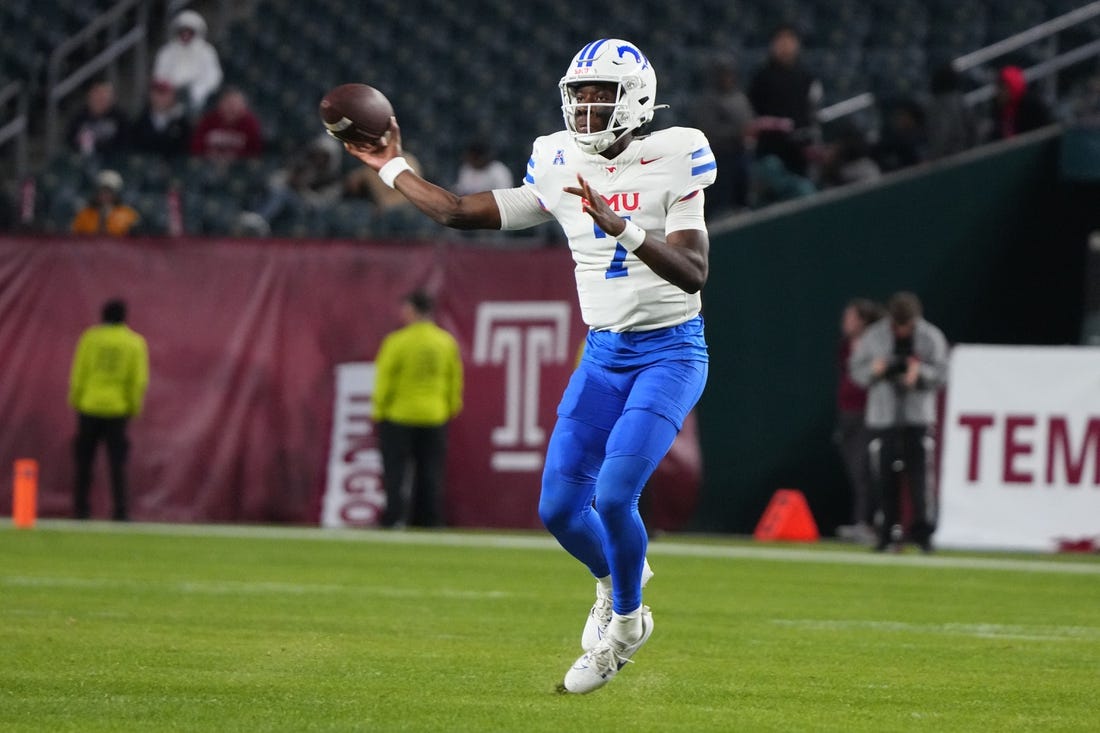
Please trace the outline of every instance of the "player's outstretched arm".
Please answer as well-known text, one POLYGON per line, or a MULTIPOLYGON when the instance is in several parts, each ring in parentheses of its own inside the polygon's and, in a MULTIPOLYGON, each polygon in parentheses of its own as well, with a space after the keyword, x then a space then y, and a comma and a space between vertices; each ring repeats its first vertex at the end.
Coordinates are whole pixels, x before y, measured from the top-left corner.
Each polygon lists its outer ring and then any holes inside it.
MULTIPOLYGON (((397 173, 392 182, 393 187, 400 192, 415 206, 433 220, 447 227, 458 229, 501 229, 500 213, 495 199, 490 191, 460 196, 434 184, 407 168, 397 173)), ((391 126, 386 135, 375 145, 360 145, 345 143, 345 147, 354 157, 378 172, 388 163, 401 156, 401 145, 400 130, 395 117, 391 119, 391 126)))
MULTIPOLYGON (((695 293, 702 289, 708 277, 709 238, 705 230, 687 229, 670 232, 666 237, 662 231, 643 231, 634 224, 636 231, 633 236, 641 237, 640 242, 632 242, 628 248, 656 274, 688 293, 695 293)), ((583 209, 605 233, 625 244, 623 237, 631 223, 614 212, 602 197, 590 187, 586 180, 578 176, 579 185, 575 187, 565 187, 563 191, 581 197, 583 209)))

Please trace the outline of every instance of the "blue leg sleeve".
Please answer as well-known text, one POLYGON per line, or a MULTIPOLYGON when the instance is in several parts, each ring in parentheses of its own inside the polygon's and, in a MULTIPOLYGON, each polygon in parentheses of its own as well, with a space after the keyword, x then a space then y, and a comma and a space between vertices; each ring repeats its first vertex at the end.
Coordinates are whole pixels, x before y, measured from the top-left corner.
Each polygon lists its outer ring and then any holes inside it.
POLYGON ((539 509, 540 519, 564 549, 588 567, 594 577, 601 578, 610 573, 604 549, 608 538, 601 518, 592 505, 597 477, 603 457, 603 450, 607 440, 607 432, 566 417, 559 417, 549 441, 544 469, 539 509))
POLYGON ((607 446, 607 456, 596 483, 596 503, 609 540, 607 553, 612 575, 614 612, 627 613, 642 605, 641 575, 648 542, 646 530, 638 510, 638 501, 646 482, 671 446, 679 429, 670 420, 643 409, 628 409, 612 431, 607 446))

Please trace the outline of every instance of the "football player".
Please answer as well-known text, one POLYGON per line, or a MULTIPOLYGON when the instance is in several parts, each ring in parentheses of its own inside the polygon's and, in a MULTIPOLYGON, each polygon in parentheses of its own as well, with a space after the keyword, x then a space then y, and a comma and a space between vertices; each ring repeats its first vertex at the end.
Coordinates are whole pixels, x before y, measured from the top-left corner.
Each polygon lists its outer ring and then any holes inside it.
POLYGON ((707 279, 709 241, 704 219, 704 189, 716 179, 716 164, 707 140, 697 129, 675 127, 645 134, 656 108, 656 75, 648 59, 633 42, 601 38, 586 45, 574 57, 559 84, 566 130, 536 138, 521 187, 458 196, 418 176, 401 156, 400 131, 395 118, 387 135, 376 146, 348 146, 348 150, 435 221, 455 229, 521 229, 556 219, 567 236, 572 253, 582 318, 590 328, 581 360, 562 397, 546 456, 539 509, 541 520, 566 550, 587 566, 596 579, 596 598, 582 633, 583 654, 567 672, 561 688, 571 693, 587 693, 607 683, 647 640, 653 629, 652 614, 642 603, 642 585, 651 573, 646 562, 647 534, 637 507, 641 491, 703 391, 709 368, 699 293, 707 279))

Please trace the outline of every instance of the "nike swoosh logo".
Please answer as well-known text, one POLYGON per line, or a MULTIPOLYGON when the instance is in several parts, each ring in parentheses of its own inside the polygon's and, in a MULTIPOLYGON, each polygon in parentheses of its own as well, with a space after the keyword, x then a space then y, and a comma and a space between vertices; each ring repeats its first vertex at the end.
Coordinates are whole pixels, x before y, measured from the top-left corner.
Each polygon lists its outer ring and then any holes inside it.
POLYGON ((661 159, 661 157, 657 157, 657 158, 650 159, 648 160, 644 158, 640 158, 640 164, 642 165, 646 165, 654 162, 661 159))

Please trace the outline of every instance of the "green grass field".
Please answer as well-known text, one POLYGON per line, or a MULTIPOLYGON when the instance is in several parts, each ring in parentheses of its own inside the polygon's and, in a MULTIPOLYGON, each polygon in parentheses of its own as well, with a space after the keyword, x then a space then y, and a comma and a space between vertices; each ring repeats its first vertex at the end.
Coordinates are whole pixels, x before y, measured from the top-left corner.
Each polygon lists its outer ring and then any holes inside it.
POLYGON ((655 618, 655 635, 615 680, 590 696, 559 695, 554 688, 579 652, 579 636, 594 588, 589 575, 543 534, 336 532, 322 530, 46 522, 31 531, 0 524, 0 725, 3 731, 668 731, 1093 731, 1100 728, 1100 562, 1094 557, 873 555, 864 549, 840 545, 764 546, 741 540, 692 537, 662 538, 649 546, 656 576, 645 592, 655 618))

